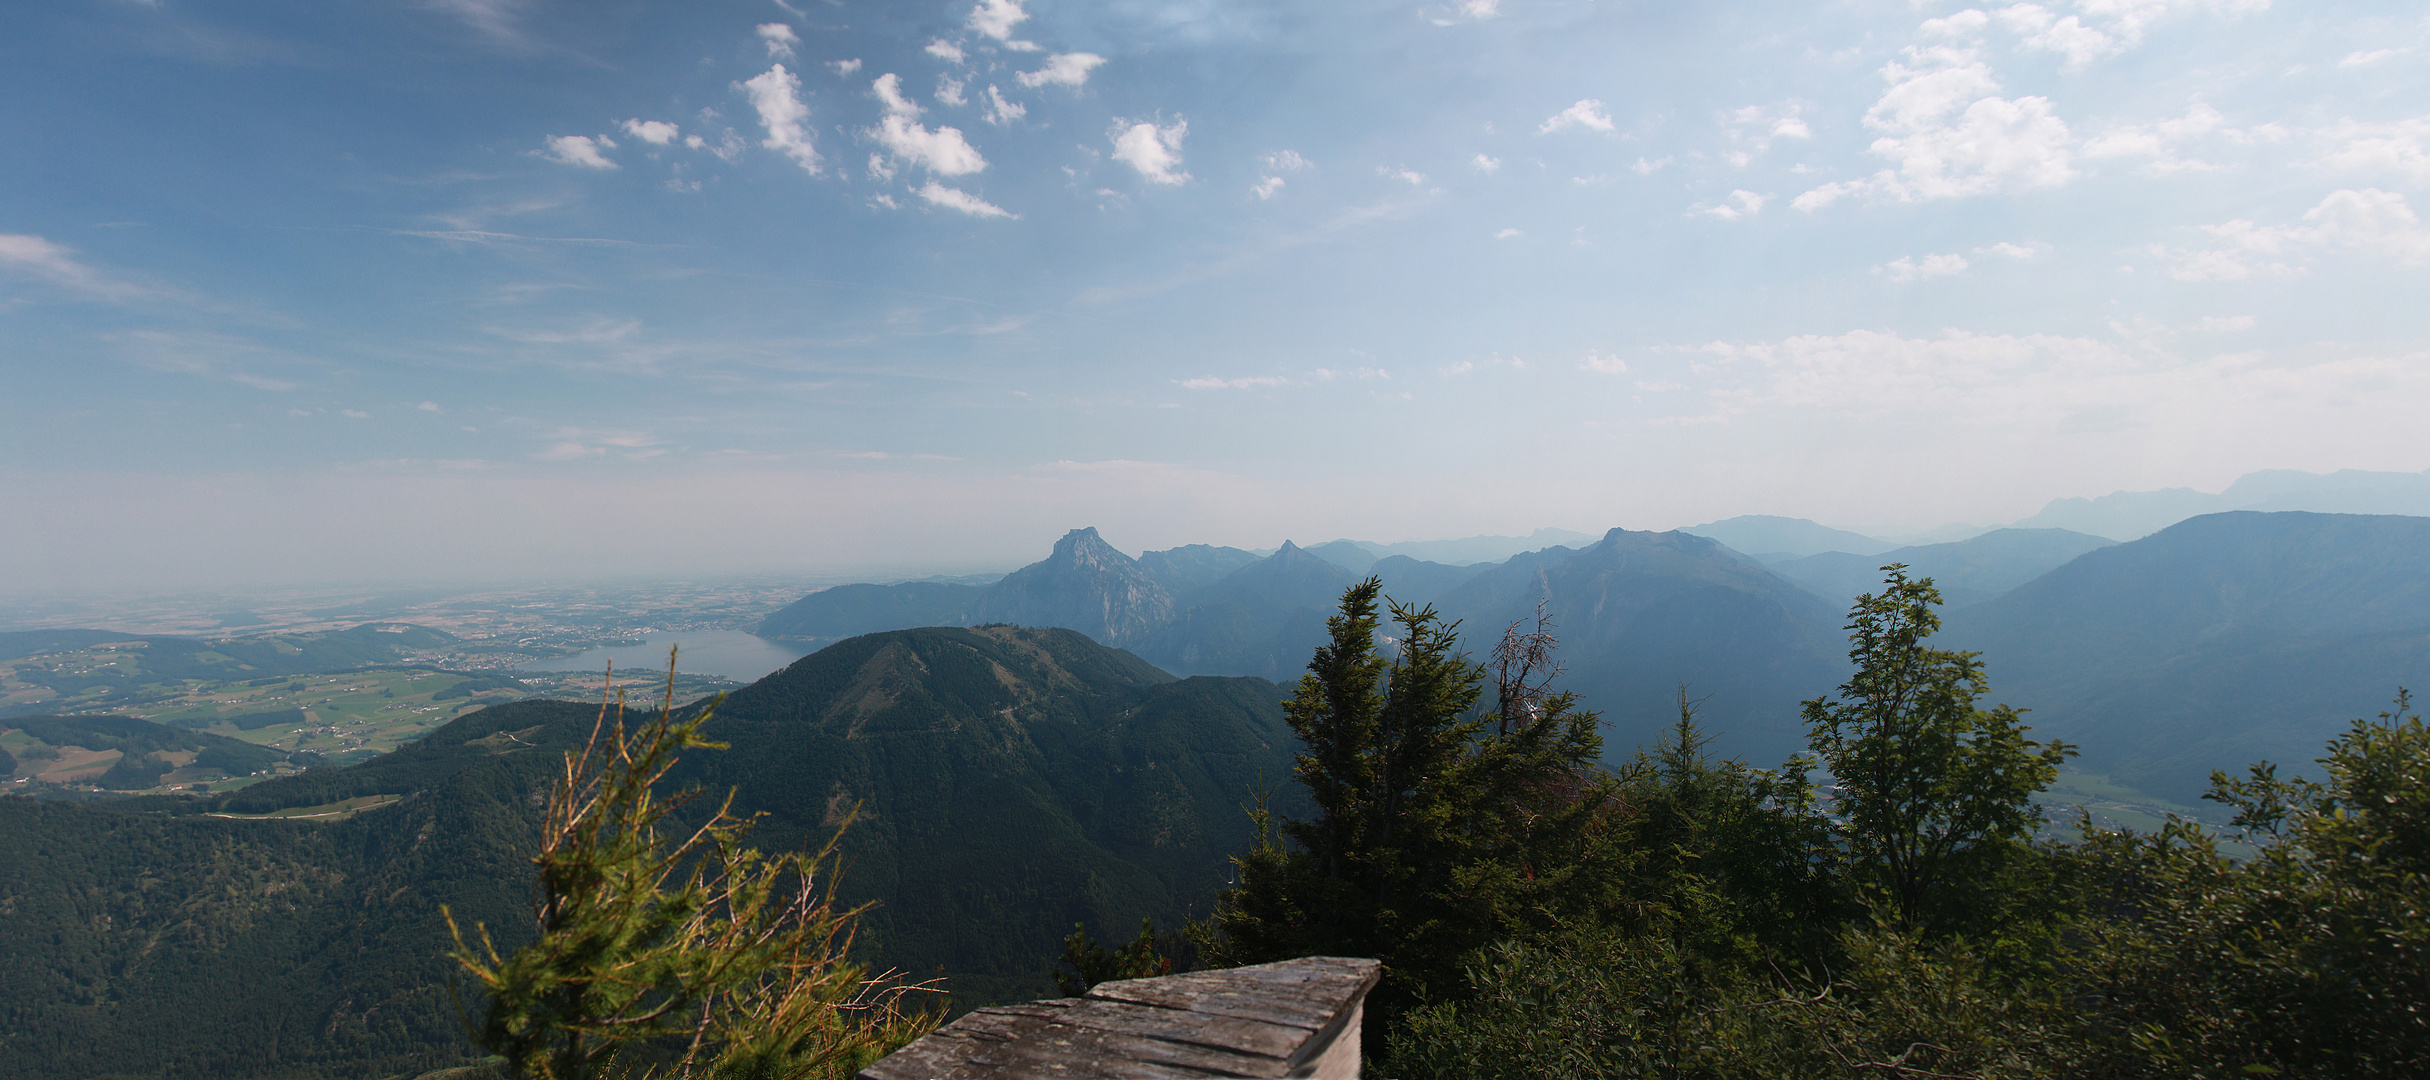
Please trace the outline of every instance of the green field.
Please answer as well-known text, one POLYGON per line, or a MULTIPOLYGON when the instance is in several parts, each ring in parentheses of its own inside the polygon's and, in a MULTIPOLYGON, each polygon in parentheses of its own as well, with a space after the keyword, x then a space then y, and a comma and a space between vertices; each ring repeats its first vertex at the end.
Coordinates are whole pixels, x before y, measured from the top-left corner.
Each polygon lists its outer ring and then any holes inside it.
POLYGON ((402 800, 406 796, 395 794, 384 794, 358 797, 322 805, 284 809, 265 814, 244 814, 214 813, 206 816, 236 820, 282 820, 328 822, 344 820, 360 813, 392 805, 402 800))
POLYGON ((129 713, 162 724, 205 731, 284 750, 317 752, 335 763, 345 763, 387 752, 462 714, 492 704, 528 696, 528 690, 486 689, 434 701, 436 695, 480 677, 424 670, 376 669, 331 675, 299 675, 256 686, 264 680, 241 683, 190 681, 182 693, 169 694, 129 713), (301 712, 301 720, 244 730, 232 720, 291 710, 301 712))

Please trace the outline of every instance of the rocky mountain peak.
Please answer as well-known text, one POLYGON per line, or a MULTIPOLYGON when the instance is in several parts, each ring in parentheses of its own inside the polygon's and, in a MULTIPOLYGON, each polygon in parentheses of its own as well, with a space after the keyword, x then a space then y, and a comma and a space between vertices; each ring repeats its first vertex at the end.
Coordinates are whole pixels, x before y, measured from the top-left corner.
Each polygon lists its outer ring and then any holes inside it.
POLYGON ((1049 561, 1093 564, 1105 561, 1108 557, 1125 563, 1133 561, 1103 540, 1096 527, 1082 527, 1071 530, 1055 543, 1049 561))

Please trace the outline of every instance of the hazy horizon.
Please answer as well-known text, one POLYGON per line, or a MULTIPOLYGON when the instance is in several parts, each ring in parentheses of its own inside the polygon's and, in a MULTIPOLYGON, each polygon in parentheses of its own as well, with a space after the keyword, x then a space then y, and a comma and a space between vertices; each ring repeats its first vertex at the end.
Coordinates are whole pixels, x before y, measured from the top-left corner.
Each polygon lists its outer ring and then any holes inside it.
POLYGON ((755 0, 680 6, 479 0, 373 7, 84 1, 27 10, 1 48, 0 168, 0 593, 361 583, 965 571, 1031 562, 1068 528, 1093 524, 1121 549, 1668 528, 1767 513, 1883 537, 2026 519, 2054 499, 2182 487, 2211 493, 2258 469, 2423 471, 2430 453, 2407 435, 2429 402, 2430 16, 2397 4, 2185 0, 1652 7, 1510 0, 1322 5, 974 0, 881 5, 755 0))

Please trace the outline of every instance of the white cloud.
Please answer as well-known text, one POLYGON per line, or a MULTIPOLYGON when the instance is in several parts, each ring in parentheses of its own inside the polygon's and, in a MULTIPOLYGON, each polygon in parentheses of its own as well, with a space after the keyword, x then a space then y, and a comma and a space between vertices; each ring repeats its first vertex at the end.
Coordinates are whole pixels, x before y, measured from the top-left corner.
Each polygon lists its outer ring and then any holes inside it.
POLYGON ((1596 99, 1582 99, 1543 122, 1539 129, 1540 134, 1550 133, 1572 127, 1583 127, 1597 131, 1609 133, 1615 131, 1615 123, 1605 110, 1603 103, 1596 99))
POLYGON ((900 77, 893 73, 886 73, 873 81, 873 91, 887 114, 915 117, 922 113, 922 108, 902 94, 900 77))
POLYGON ((1967 9, 1948 16, 1926 20, 1918 27, 1918 35, 1924 37, 1972 40, 1980 35, 1982 31, 1990 22, 1990 17, 1978 9, 1967 9))
POLYGON ((2151 25, 2175 13, 2205 10, 2230 17, 2268 9, 2269 0, 2078 0, 2079 14, 2060 16, 2036 3, 2017 3, 1996 10, 2001 26, 2018 35, 2026 48, 2063 55, 2066 70, 2080 70, 2097 60, 2119 55, 2139 45, 2151 25))
POLYGON ((2057 53, 2065 57, 2065 70, 2081 70, 2093 61, 2123 52, 2131 44, 2099 29, 2086 26, 2078 15, 2058 16, 2037 4, 2020 3, 1998 10, 2001 24, 2022 38, 2022 43, 2029 49, 2057 53))
POLYGON ((444 413, 444 410, 434 402, 430 401, 424 401, 415 407, 420 410, 435 413, 444 413))
POLYGON ((858 58, 830 61, 825 65, 835 72, 838 77, 848 77, 860 70, 864 63, 858 58))
POLYGON ((1975 255, 1993 255, 2021 261, 2030 260, 2051 249, 2051 245, 2037 241, 2024 244, 2008 242, 1997 242, 1989 245, 1973 248, 1975 255))
POLYGON ((901 93, 899 75, 888 73, 873 81, 873 88, 887 110, 878 127, 868 132, 895 156, 921 166, 938 175, 955 176, 979 172, 986 168, 986 162, 955 127, 941 126, 933 131, 916 121, 921 109, 901 93))
POLYGON ((1753 105, 1737 109, 1727 115, 1724 125, 1732 143, 1740 149, 1722 155, 1726 162, 1742 168, 1768 150, 1773 139, 1782 138, 1804 140, 1812 138, 1811 130, 1800 116, 1801 106, 1794 101, 1771 106, 1753 105))
POLYGON ((1667 155, 1661 158, 1652 160, 1641 157, 1631 166, 1631 170, 1642 176, 1650 175, 1664 167, 1674 163, 1675 157, 1667 155))
POLYGON ((1279 176, 1265 176, 1251 186, 1251 191, 1261 200, 1269 199, 1286 185, 1284 179, 1279 176))
POLYGON ((991 84, 987 89, 988 96, 984 118, 990 124, 1003 125, 1022 119, 1026 114, 1026 106, 1007 100, 1000 92, 997 87, 991 84))
POLYGON ((1268 170, 1279 172, 1297 171, 1312 167, 1312 163, 1306 158, 1294 151, 1286 149, 1262 155, 1261 160, 1268 170))
POLYGON ((943 186, 932 179, 918 190, 918 194, 930 204, 959 211, 978 217, 998 217, 1009 218, 1018 217, 1001 208, 961 190, 943 186))
POLYGON ((341 409, 341 415, 358 420, 370 418, 369 412, 353 409, 341 409))
POLYGON ((806 124, 810 113, 798 97, 799 79, 778 63, 767 71, 737 86, 746 92, 767 133, 761 146, 785 154, 812 176, 820 174, 820 159, 806 124))
POLYGON ((1197 390, 1236 389, 1272 389, 1294 384, 1294 380, 1284 376, 1261 376, 1226 379, 1209 376, 1178 381, 1184 389, 1197 390))
POLYGON ((2257 141, 2255 133, 2226 128, 2224 115, 2205 103, 2195 102, 2184 117, 2169 119, 2150 124, 2118 127, 2085 141, 2080 152, 2086 158, 2145 157, 2153 159, 2145 168, 2146 173, 2161 175, 2190 171, 2214 171, 2220 166, 2178 155, 2179 146, 2215 133, 2241 143, 2257 141))
POLYGON ((959 46, 941 39, 935 39, 923 50, 928 54, 955 64, 966 62, 966 52, 959 46))
POLYGON ((2070 162, 2068 128, 2050 110, 2049 100, 2036 96, 2007 99, 1996 96, 1999 86, 1974 50, 1944 46, 1905 49, 1906 62, 1893 61, 1881 70, 1890 87, 1863 119, 1868 128, 1881 133, 1869 150, 1896 163, 1894 167, 1863 179, 1826 184, 1798 196, 1792 205, 1809 213, 1850 195, 1905 202, 1979 195, 2062 185, 2077 175, 2070 162))
POLYGON ((614 453, 631 460, 644 460, 667 453, 664 441, 643 433, 627 431, 593 431, 576 428, 561 428, 545 437, 552 441, 536 455, 539 459, 550 461, 572 461, 614 453))
POLYGON ((971 10, 965 22, 968 28, 1000 42, 1010 42, 1013 27, 1028 18, 1020 0, 983 0, 971 10))
POLYGON ((1471 160, 1471 164, 1480 171, 1490 175, 1498 171, 1502 164, 1501 160, 1492 157, 1484 153, 1478 153, 1471 160))
POLYGON ((932 96, 941 104, 953 107, 960 107, 967 103, 964 93, 966 82, 948 77, 940 76, 937 89, 932 96))
POLYGON ((2363 123, 2347 118, 2319 133, 2335 146, 2321 158, 2322 165, 2343 171, 2402 174, 2417 183, 2430 183, 2430 115, 2384 123, 2363 123))
POLYGON ((800 42, 794 30, 787 24, 773 22, 757 25, 756 34, 764 41, 769 57, 776 59, 792 59, 795 55, 793 46, 800 42))
POLYGON ((2201 251, 2173 253, 2172 276, 2186 281, 2239 280, 2258 274, 2298 274, 2304 267, 2298 262, 2281 261, 2281 257, 2301 260, 2305 252, 2327 248, 2338 248, 2382 256, 2408 267, 2430 262, 2430 228, 2425 228, 2402 194, 2369 188, 2336 190, 2303 215, 2304 225, 2261 226, 2240 218, 2201 229, 2225 245, 2201 251))
POLYGON ((1107 61, 1104 57, 1089 53, 1079 52, 1051 55, 1042 69, 1034 72, 1017 73, 1016 78, 1024 87, 1034 88, 1050 84, 1077 87, 1085 84, 1091 71, 1107 61))
POLYGON ((1959 274, 1969 268, 1969 262, 1958 254, 1926 254, 1920 259, 1903 256, 1887 264, 1875 268, 1875 272, 1886 276, 1894 282, 1909 282, 1959 274))
POLYGON ((613 148, 614 144, 603 136, 596 139, 585 136, 551 136, 544 140, 544 148, 538 153, 547 158, 564 164, 588 168, 611 170, 619 168, 617 163, 604 157, 600 152, 602 147, 613 148))
POLYGON ((1501 229, 1494 234, 1494 239, 1506 239, 1517 238, 1523 236, 1523 232, 1515 227, 1501 229))
POLYGON ((0 234, 0 267, 39 278, 86 294, 109 299, 121 299, 138 295, 144 291, 133 286, 111 281, 94 269, 75 259, 73 250, 36 235, 22 234, 0 234))
POLYGON ((1580 369, 1604 374, 1622 374, 1628 372, 1628 365, 1623 358, 1615 354, 1603 354, 1597 351, 1590 351, 1578 366, 1580 369))
POLYGON ((654 145, 665 146, 673 142, 680 132, 675 124, 659 121, 645 121, 637 119, 626 119, 620 128, 633 137, 654 145))
POLYGON ((1734 190, 1726 199, 1707 205, 1700 205, 1691 211, 1694 213, 1727 221, 1732 221, 1758 214, 1771 196, 1744 190, 1734 190))
POLYGON ((1378 175, 1397 180, 1416 186, 1421 186, 1425 184, 1427 179, 1424 175, 1413 170, 1404 168, 1396 169, 1380 166, 1377 169, 1378 175))
POLYGON ((1131 166, 1150 182, 1176 186, 1190 179, 1189 173, 1177 171, 1181 161, 1179 149, 1187 128, 1186 120, 1176 120, 1171 126, 1162 126, 1146 122, 1124 126, 1117 120, 1117 131, 1110 137, 1115 147, 1112 158, 1131 166))
POLYGON ((2339 66, 2344 67, 2358 67, 2371 65, 2386 59, 2411 52, 2411 48, 2387 48, 2375 50, 2353 52, 2339 61, 2339 66))

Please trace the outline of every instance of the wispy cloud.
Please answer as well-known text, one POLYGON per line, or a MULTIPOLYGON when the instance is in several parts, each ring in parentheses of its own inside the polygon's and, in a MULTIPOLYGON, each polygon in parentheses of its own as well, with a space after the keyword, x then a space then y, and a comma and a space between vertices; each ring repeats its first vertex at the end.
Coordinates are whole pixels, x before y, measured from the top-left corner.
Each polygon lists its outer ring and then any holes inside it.
POLYGON ((1033 88, 1049 85, 1076 87, 1084 85, 1093 70, 1107 62, 1105 57, 1085 52, 1050 55, 1044 67, 1037 71, 1017 73, 1016 78, 1023 86, 1033 88))
POLYGON ((75 258, 74 250, 36 235, 22 234, 0 234, 0 269, 41 280, 90 298, 121 301, 146 295, 150 290, 111 277, 75 258))
POLYGON ((1538 130, 1541 135, 1576 127, 1607 133, 1614 132, 1616 125, 1605 109, 1604 103, 1597 99, 1582 99, 1543 122, 1538 130))
POLYGON ((595 137, 581 136, 551 136, 544 140, 543 148, 535 153, 563 164, 593 169, 612 170, 619 168, 617 163, 603 156, 600 150, 615 148, 616 144, 605 135, 595 137))
POLYGON ((783 23, 771 22, 756 26, 756 34, 765 43, 768 55, 771 59, 793 59, 795 55, 794 47, 801 41, 791 26, 783 23))
POLYGON ((981 218, 1008 218, 1017 217, 1004 209, 967 192, 954 188, 944 186, 932 180, 917 190, 920 197, 932 205, 955 210, 981 218))

